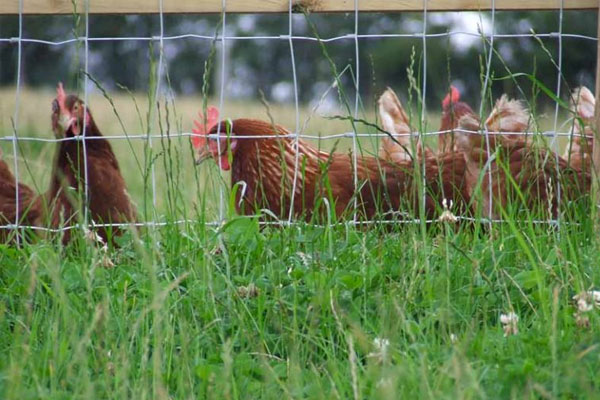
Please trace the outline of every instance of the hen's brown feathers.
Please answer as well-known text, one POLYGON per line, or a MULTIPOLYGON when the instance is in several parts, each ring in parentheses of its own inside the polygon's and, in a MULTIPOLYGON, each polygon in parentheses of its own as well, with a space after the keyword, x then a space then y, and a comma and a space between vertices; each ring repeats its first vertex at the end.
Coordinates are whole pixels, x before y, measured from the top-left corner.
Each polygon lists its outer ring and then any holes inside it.
MULTIPOLYGON (((19 218, 19 225, 39 225, 42 219, 41 206, 41 200, 31 188, 22 183, 16 184, 16 179, 5 162, 0 159, 0 225, 11 225, 17 223, 17 192, 18 190, 19 218)), ((2 229, 0 232, 0 240, 5 243, 11 236, 11 232, 16 233, 8 229, 2 229)))
MULTIPOLYGON (((113 224, 134 222, 136 218, 136 211, 127 192, 125 182, 121 174, 116 157, 108 140, 96 138, 102 136, 88 108, 85 116, 78 116, 79 123, 86 121, 85 137, 96 137, 91 140, 76 140, 64 141, 59 144, 55 158, 55 163, 48 196, 51 199, 57 199, 66 220, 74 220, 79 210, 79 201, 85 201, 85 167, 87 163, 88 203, 82 207, 88 207, 90 220, 97 224, 113 224), (68 196, 67 189, 74 193, 68 196)), ((67 106, 71 109, 77 104, 81 104, 79 108, 83 114, 83 103, 76 96, 67 96, 67 106)), ((98 228, 99 235, 106 241, 110 228, 98 228)), ((65 133, 67 137, 79 135, 72 125, 65 133)), ((118 234, 123 230, 116 228, 112 230, 114 236, 118 234)), ((57 224, 55 216, 53 216, 53 224, 57 224)))
MULTIPOLYGON (((136 211, 126 191, 126 187, 115 156, 109 143, 105 138, 89 140, 75 140, 61 141, 57 146, 52 168, 50 187, 45 193, 38 195, 25 185, 19 183, 19 211, 20 225, 56 228, 77 223, 81 216, 79 211, 84 207, 88 208, 90 221, 99 224, 121 223, 134 222, 136 211), (85 205, 85 164, 87 160, 88 203, 85 205)), ((88 109, 83 116, 83 103, 75 96, 66 96, 60 108, 56 100, 53 105, 52 127, 57 137, 75 137, 82 133, 83 121, 86 121, 85 137, 102 137, 88 109), (69 113, 76 120, 65 130, 60 124, 68 119, 60 113, 69 113)), ((0 160, 0 219, 6 223, 15 224, 16 212, 15 194, 17 189, 16 181, 6 163, 0 160)), ((109 228, 99 228, 98 232, 103 240, 107 241, 109 228)), ((70 241, 70 229, 63 234, 63 243, 70 241)), ((119 234, 120 229, 112 229, 113 235, 119 234)))
MULTIPOLYGON (((283 128, 263 121, 247 119, 233 120, 231 140, 237 141, 232 157, 232 183, 245 182, 245 191, 237 190, 238 213, 253 214, 264 207, 283 219, 287 217, 293 202, 293 216, 310 219, 314 215, 322 215, 326 211, 323 198, 335 204, 334 211, 338 217, 354 212, 354 197, 357 201, 359 217, 368 219, 391 212, 403 211, 414 216, 420 200, 416 190, 415 165, 409 161, 393 163, 373 157, 357 156, 358 191, 355 192, 353 181, 354 171, 354 157, 350 154, 320 152, 302 139, 298 143, 298 169, 296 186, 292 196, 296 155, 293 138, 235 139, 237 135, 261 136, 272 135, 283 135, 289 132, 283 128)), ((443 195, 450 199, 456 196, 456 203, 463 187, 459 174, 452 174, 447 171, 464 169, 464 160, 460 159, 447 160, 453 168, 443 167, 443 162, 428 162, 426 168, 427 193, 425 209, 428 216, 435 216, 443 195)))
MULTIPOLYGON (((585 174, 569 171, 567 162, 550 151, 535 147, 527 137, 514 135, 487 135, 479 134, 461 134, 457 141, 458 149, 464 153, 467 163, 467 183, 469 194, 474 201, 475 207, 480 209, 483 215, 499 219, 508 204, 555 218, 559 212, 557 188, 560 181, 563 192, 563 201, 573 200, 585 194, 591 182, 589 174, 585 174)), ((487 130, 491 132, 525 132, 529 123, 529 115, 520 103, 511 101, 503 95, 486 121, 487 130)), ((470 131, 480 131, 480 124, 474 115, 464 115, 459 122, 459 128, 470 131)))

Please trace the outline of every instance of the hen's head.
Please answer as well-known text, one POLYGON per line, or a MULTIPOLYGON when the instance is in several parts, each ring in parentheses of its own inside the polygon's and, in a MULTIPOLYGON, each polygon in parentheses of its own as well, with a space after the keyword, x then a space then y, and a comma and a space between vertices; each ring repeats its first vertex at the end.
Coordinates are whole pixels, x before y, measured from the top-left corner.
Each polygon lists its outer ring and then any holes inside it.
POLYGON ((236 140, 227 137, 229 129, 227 129, 228 124, 224 123, 219 124, 219 112, 216 107, 210 106, 206 109, 206 114, 199 110, 199 119, 194 121, 195 128, 192 129, 193 134, 191 138, 195 153, 195 158, 197 165, 210 157, 214 158, 218 165, 224 170, 229 170, 231 167, 228 155, 229 150, 233 151, 237 144, 236 140), (219 134, 223 136, 218 139, 208 137, 208 135, 217 133, 220 125, 219 134))
POLYGON ((57 87, 57 95, 52 104, 52 123, 54 132, 57 137, 68 137, 82 135, 85 120, 86 129, 90 129, 90 123, 92 119, 89 108, 85 107, 84 102, 75 95, 67 95, 64 90, 62 83, 59 83, 57 87))
POLYGON ((457 104, 460 100, 460 93, 457 88, 451 85, 450 90, 443 100, 442 103, 442 107, 444 110, 448 110, 452 104, 457 104))
POLYGON ((451 85, 449 92, 442 101, 442 113, 440 131, 449 131, 457 128, 460 120, 462 116, 467 115, 475 114, 471 107, 466 103, 460 101, 461 94, 457 88, 451 85))

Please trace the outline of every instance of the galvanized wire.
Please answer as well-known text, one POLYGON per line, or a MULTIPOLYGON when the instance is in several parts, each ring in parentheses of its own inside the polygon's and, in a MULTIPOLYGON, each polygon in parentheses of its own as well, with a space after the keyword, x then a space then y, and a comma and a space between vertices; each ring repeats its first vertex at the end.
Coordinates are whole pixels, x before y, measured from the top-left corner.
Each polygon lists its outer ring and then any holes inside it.
MULTIPOLYGON (((15 219, 13 228, 19 231, 20 215, 19 173, 18 166, 18 134, 19 110, 21 86, 21 78, 22 46, 23 18, 23 0, 19 0, 18 44, 17 65, 17 74, 15 102, 15 107, 13 121, 14 126, 13 129, 14 134, 11 139, 13 150, 14 161, 13 165, 16 184, 15 197, 15 219)), ((16 235, 16 242, 18 247, 20 244, 20 240, 19 235, 16 235)))
MULTIPOLYGON (((226 68, 228 61, 227 42, 251 40, 286 40, 289 46, 294 91, 295 129, 290 134, 258 136, 236 132, 236 139, 249 139, 288 138, 294 140, 295 158, 290 210, 286 221, 269 222, 261 221, 263 225, 291 224, 293 219, 294 197, 298 182, 299 155, 298 148, 300 139, 315 140, 329 140, 341 138, 352 138, 354 188, 358 189, 358 137, 386 137, 391 135, 384 133, 359 133, 354 125, 353 131, 322 136, 303 132, 300 128, 299 92, 294 49, 294 41, 320 41, 326 43, 348 40, 353 40, 355 49, 355 101, 353 114, 355 119, 359 118, 360 95, 360 73, 359 40, 390 38, 421 38, 423 45, 423 62, 421 123, 425 124, 427 83, 427 39, 457 36, 481 37, 490 42, 479 115, 483 115, 483 104, 486 92, 489 88, 490 72, 495 39, 554 38, 558 39, 558 73, 556 95, 560 98, 561 88, 563 38, 570 38, 597 42, 597 37, 562 32, 564 0, 560 0, 558 32, 536 33, 500 34, 495 33, 496 7, 492 0, 491 15, 492 22, 491 31, 476 33, 457 30, 443 33, 427 33, 427 0, 423 0, 423 28, 421 32, 403 33, 360 34, 358 23, 359 11, 358 0, 354 0, 354 33, 325 38, 297 35, 293 33, 293 0, 288 2, 288 34, 276 35, 257 35, 253 36, 227 35, 226 0, 222 0, 221 32, 216 38, 221 47, 219 100, 220 117, 224 115, 225 86, 227 77, 226 68)), ((85 36, 66 40, 55 41, 23 37, 23 0, 19 0, 19 26, 18 37, 0 38, 0 43, 18 43, 16 92, 13 135, 0 137, 0 141, 11 141, 13 147, 14 171, 17 187, 20 180, 18 165, 18 141, 33 141, 56 143, 72 140, 83 140, 85 199, 83 225, 77 224, 54 229, 34 226, 29 228, 42 231, 59 232, 74 229, 80 226, 100 227, 147 226, 160 226, 168 223, 155 220, 160 218, 155 211, 153 220, 131 224, 99 224, 88 220, 88 164, 85 142, 101 139, 116 140, 126 139, 146 141, 152 150, 152 138, 163 138, 162 133, 152 133, 125 135, 106 135, 102 137, 86 137, 87 124, 83 124, 82 138, 45 138, 19 136, 19 109, 22 80, 21 74, 22 47, 25 42, 53 46, 60 46, 83 42, 85 55, 84 100, 84 119, 89 95, 89 44, 113 41, 150 41, 159 43, 159 58, 157 72, 155 99, 158 108, 163 69, 164 42, 189 38, 214 41, 215 36, 192 34, 164 35, 163 0, 159 0, 160 35, 150 37, 89 37, 89 0, 85 0, 85 36)), ((558 162, 557 138, 562 136, 569 137, 573 133, 557 131, 559 107, 557 102, 554 117, 554 127, 552 131, 534 133, 512 132, 489 132, 485 126, 482 132, 457 129, 453 132, 458 132, 485 135, 488 158, 490 154, 489 137, 493 135, 541 135, 553 138, 554 151, 558 162)), ((500 223, 505 221, 492 218, 492 185, 491 168, 487 169, 488 176, 490 212, 486 218, 479 219, 457 216, 459 220, 500 223)), ((424 137, 448 133, 448 131, 429 131, 392 135, 396 137, 411 136, 420 138, 421 150, 424 154, 424 137)), ((220 185, 218 220, 207 224, 217 226, 223 223, 225 214, 225 190, 220 185)), ((16 216, 14 223, 5 225, 0 228, 15 229, 26 228, 20 225, 20 206, 19 191, 15 190, 16 216)), ((373 223, 421 223, 418 219, 391 221, 358 221, 355 213, 352 222, 346 222, 356 225, 365 225, 373 223)), ((154 161, 150 159, 152 179, 152 202, 156 212, 157 192, 154 161)), ((217 147, 220 155, 223 126, 219 125, 216 133, 207 136, 217 139, 217 147)), ((191 136, 187 131, 168 135, 167 140, 191 136)), ((535 223, 560 224, 559 219, 531 221, 535 223)), ((188 219, 173 222, 178 224, 196 222, 188 219)), ((561 194, 560 181, 557 194, 560 208, 561 194)), ((425 189, 425 169, 423 164, 422 184, 425 189)), ((358 203, 354 195, 355 209, 358 203)))

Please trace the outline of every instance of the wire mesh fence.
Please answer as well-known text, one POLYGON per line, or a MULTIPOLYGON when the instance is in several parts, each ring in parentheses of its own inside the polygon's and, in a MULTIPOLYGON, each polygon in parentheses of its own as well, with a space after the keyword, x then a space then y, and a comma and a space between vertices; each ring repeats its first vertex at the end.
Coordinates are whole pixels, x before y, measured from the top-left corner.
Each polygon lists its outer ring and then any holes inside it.
MULTIPOLYGON (((555 32, 496 33, 496 6, 493 0, 489 14, 491 23, 488 27, 480 26, 478 33, 456 30, 441 33, 429 31, 428 1, 423 0, 421 30, 413 33, 362 33, 359 24, 359 0, 354 0, 352 33, 320 39, 317 35, 298 35, 294 29, 294 15, 298 12, 293 0, 288 2, 287 29, 277 35, 229 35, 227 1, 223 0, 219 23, 214 36, 192 33, 170 35, 165 32, 164 23, 163 0, 158 0, 158 31, 150 36, 106 37, 90 37, 90 0, 85 1, 81 16, 85 24, 84 35, 55 41, 23 36, 23 0, 19 0, 18 37, 0 37, 0 43, 17 44, 15 105, 13 119, 14 133, 0 138, 12 143, 14 177, 18 185, 22 178, 19 168, 19 142, 59 143, 70 140, 82 140, 84 152, 84 204, 88 203, 89 190, 88 179, 88 160, 85 154, 85 142, 101 139, 139 141, 148 146, 150 154, 154 154, 157 141, 191 137, 194 133, 182 131, 166 133, 150 118, 147 133, 108 134, 101 138, 86 135, 86 123, 81 136, 69 138, 45 138, 24 136, 19 114, 21 106, 23 45, 31 44, 55 47, 74 45, 83 45, 83 101, 87 106, 91 87, 89 64, 90 44, 124 41, 153 43, 157 47, 156 84, 154 88, 154 99, 158 102, 162 95, 166 78, 165 46, 168 42, 191 39, 212 43, 219 48, 219 85, 216 89, 217 101, 221 115, 227 117, 226 86, 230 61, 227 46, 232 41, 276 41, 288 44, 291 69, 285 74, 291 74, 295 123, 291 133, 282 135, 261 135, 260 138, 286 138, 292 140, 295 148, 292 193, 296 192, 301 173, 298 140, 320 141, 350 139, 353 170, 352 184, 357 192, 360 184, 357 169, 361 138, 378 138, 389 137, 390 133, 376 132, 360 132, 356 121, 360 120, 361 99, 360 88, 361 66, 359 53, 362 40, 394 39, 400 41, 408 38, 421 41, 422 57, 419 87, 420 91, 418 125, 424 127, 427 116, 428 70, 436 66, 428 65, 427 41, 435 38, 472 37, 481 39, 484 58, 479 115, 484 116, 486 97, 494 77, 491 65, 498 39, 546 39, 556 41, 558 47, 556 65, 556 84, 553 95, 560 100, 563 81, 563 40, 568 39, 596 42, 598 38, 582 34, 563 32, 564 0, 559 1, 555 12, 559 16, 555 32), (323 136, 304 132, 300 115, 299 83, 295 47, 300 42, 315 42, 321 44, 352 43, 354 51, 352 88, 354 92, 353 103, 348 109, 352 130, 323 136)), ((89 217, 87 207, 82 207, 83 219, 79 224, 57 227, 25 226, 21 223, 24 210, 19 209, 19 190, 15 191, 16 217, 14 222, 0 227, 8 229, 28 228, 56 232, 69 230, 84 226, 159 226, 171 223, 183 223, 195 221, 188 218, 166 221, 156 212, 157 198, 156 165, 150 161, 148 167, 150 191, 154 212, 146 215, 146 220, 131 224, 100 224, 89 217)), ((453 129, 459 133, 484 135, 487 156, 491 158, 490 136, 536 135, 550 139, 558 175, 558 137, 572 137, 573 130, 559 124, 560 104, 556 100, 551 130, 539 132, 496 132, 453 129)), ((220 225, 227 217, 227 190, 222 183, 218 189, 217 218, 207 224, 220 225)), ((408 134, 391 134, 396 137, 414 136, 420 138, 434 137, 451 131, 426 129, 408 134)), ((490 223, 504 221, 493 216, 490 208, 489 213, 478 218, 458 214, 457 219, 490 223)), ((290 224, 294 222, 294 196, 290 197, 291 204, 287 218, 274 222, 262 221, 263 224, 290 224)), ((488 201, 493 204, 492 169, 488 164, 484 183, 489 186, 488 201)), ((207 137, 217 139, 218 153, 222 153, 220 138, 225 134, 217 124, 217 132, 207 137)), ((352 221, 342 222, 358 225, 382 222, 357 220, 357 213, 353 213, 352 221)), ((548 218, 531 222, 560 225, 560 219, 548 218)), ((383 223, 420 223, 418 217, 383 223)), ((561 184, 558 180, 556 191, 559 207, 561 202, 561 184)), ((236 139, 255 139, 255 136, 238 133, 236 139)), ((420 140, 421 151, 425 152, 425 140, 420 140)), ((358 196, 353 198, 354 208, 358 207, 358 196)), ((425 174, 421 174, 422 186, 425 187, 425 174)), ((422 170, 425 170, 425 158, 421 158, 422 170)), ((421 199, 425 203, 425 190, 421 199)))

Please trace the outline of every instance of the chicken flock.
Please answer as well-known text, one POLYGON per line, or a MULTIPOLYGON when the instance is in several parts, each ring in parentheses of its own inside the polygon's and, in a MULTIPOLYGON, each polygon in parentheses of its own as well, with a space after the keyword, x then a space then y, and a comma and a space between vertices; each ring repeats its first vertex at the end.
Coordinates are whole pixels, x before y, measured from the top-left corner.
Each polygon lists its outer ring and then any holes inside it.
MULTIPOLYGON (((354 218, 358 220, 404 220, 424 217, 430 220, 452 216, 502 218, 506 213, 526 211, 532 215, 555 218, 562 212, 559 204, 570 204, 585 198, 590 191, 595 100, 593 94, 585 87, 578 88, 571 94, 571 110, 575 117, 571 136, 564 154, 560 156, 536 142, 533 136, 525 134, 531 126, 531 117, 521 102, 502 96, 484 122, 469 105, 461 101, 459 91, 452 86, 443 103, 437 150, 427 147, 414 132, 407 113, 393 90, 389 88, 380 96, 377 104, 381 129, 389 135, 381 139, 378 154, 371 156, 320 150, 304 140, 295 138, 287 129, 272 122, 251 119, 219 120, 219 112, 214 106, 200 112, 191 139, 197 163, 212 157, 222 170, 231 170, 231 184, 240 186, 235 190, 237 212, 246 215, 262 214, 282 219, 292 218, 310 221, 323 221, 329 218, 354 218)), ((58 228, 77 225, 86 216, 91 221, 99 240, 106 243, 123 232, 122 226, 135 223, 137 216, 111 145, 101 134, 88 107, 76 95, 67 95, 60 83, 52 103, 51 126, 57 141, 49 188, 42 194, 17 181, 6 162, 0 159, 0 240, 7 242, 56 233, 63 245, 72 240, 71 231, 58 228), (13 229, 16 224, 35 228, 27 231, 13 229), (90 140, 77 140, 84 136, 90 140)))
POLYGON ((469 105, 461 101, 459 91, 453 86, 442 102, 442 115, 437 152, 425 146, 411 127, 407 113, 393 90, 388 88, 377 101, 382 130, 389 135, 383 138, 377 156, 356 155, 321 151, 302 139, 297 140, 285 128, 271 122, 248 119, 218 121, 218 110, 209 106, 206 119, 201 111, 195 130, 194 144, 198 163, 212 157, 223 170, 231 170, 231 185, 240 184, 243 190, 236 190, 237 213, 253 215, 265 210, 279 218, 293 217, 310 221, 316 216, 322 218, 332 211, 338 219, 351 216, 361 219, 410 219, 425 217, 430 220, 440 216, 457 215, 469 217, 480 216, 497 219, 511 213, 528 212, 531 217, 555 218, 561 213, 560 204, 573 204, 586 199, 591 187, 591 162, 595 98, 586 87, 577 88, 571 96, 571 111, 575 114, 573 133, 563 157, 536 143, 533 136, 526 134, 531 124, 531 116, 521 102, 503 95, 497 102, 486 120, 482 121, 469 105), (355 190, 353 178, 355 170, 358 183, 355 190))

